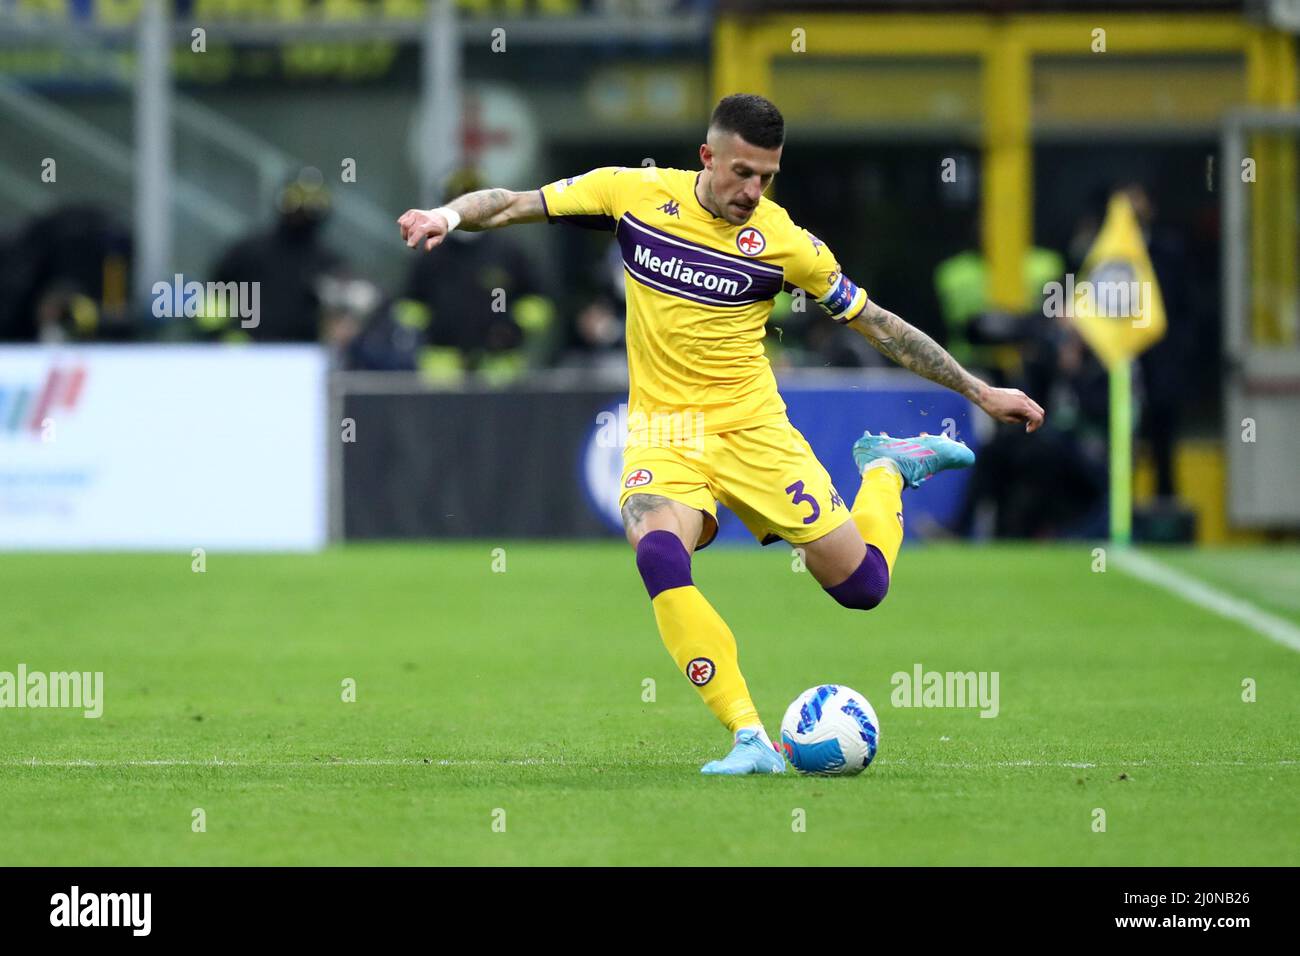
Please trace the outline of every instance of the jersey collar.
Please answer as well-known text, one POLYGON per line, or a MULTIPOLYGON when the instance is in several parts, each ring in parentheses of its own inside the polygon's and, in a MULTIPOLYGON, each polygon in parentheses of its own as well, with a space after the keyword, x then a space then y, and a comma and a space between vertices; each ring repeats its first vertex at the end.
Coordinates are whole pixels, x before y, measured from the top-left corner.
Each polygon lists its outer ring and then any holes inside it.
POLYGON ((692 196, 699 211, 713 220, 721 220, 722 218, 711 212, 699 199, 697 191, 696 191, 701 173, 697 173, 692 188, 692 196))

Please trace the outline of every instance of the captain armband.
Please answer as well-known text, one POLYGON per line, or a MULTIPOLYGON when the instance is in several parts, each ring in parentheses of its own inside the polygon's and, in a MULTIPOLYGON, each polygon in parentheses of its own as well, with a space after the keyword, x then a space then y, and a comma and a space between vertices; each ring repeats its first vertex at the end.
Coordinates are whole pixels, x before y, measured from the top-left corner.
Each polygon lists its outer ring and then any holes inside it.
POLYGON ((816 301, 836 323, 845 324, 857 317, 866 305, 868 295, 843 273, 836 273, 827 294, 816 301))

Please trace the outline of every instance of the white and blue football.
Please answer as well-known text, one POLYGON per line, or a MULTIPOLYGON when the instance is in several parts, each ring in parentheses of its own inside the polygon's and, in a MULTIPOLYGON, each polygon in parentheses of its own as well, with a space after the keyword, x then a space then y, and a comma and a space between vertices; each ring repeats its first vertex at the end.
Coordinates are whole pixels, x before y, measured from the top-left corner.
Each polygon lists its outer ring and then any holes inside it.
POLYGON ((781 749, 792 765, 801 773, 826 776, 858 774, 870 764, 876 754, 880 735, 879 722, 874 710, 865 696, 843 685, 827 684, 811 688, 796 698, 785 713, 781 727, 781 749))

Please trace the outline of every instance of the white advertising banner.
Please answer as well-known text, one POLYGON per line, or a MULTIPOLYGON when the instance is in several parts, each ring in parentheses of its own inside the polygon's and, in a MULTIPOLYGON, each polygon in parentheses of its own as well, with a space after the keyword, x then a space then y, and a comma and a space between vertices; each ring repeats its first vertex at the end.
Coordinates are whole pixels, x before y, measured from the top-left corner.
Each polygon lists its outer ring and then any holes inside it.
POLYGON ((313 346, 102 346, 0 346, 0 549, 141 549, 310 550, 322 547, 326 538, 326 446, 327 360, 323 351, 313 346))

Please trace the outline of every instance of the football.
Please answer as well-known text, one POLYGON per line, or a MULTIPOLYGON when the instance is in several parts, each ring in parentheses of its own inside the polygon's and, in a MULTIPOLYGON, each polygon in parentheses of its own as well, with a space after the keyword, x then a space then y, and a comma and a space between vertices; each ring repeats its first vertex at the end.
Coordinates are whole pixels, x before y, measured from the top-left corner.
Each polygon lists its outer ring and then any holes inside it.
POLYGON ((788 708, 782 721, 780 750, 800 773, 826 776, 858 774, 872 762, 877 751, 880 731, 876 713, 865 696, 843 685, 828 684, 811 688, 797 697, 788 708))

